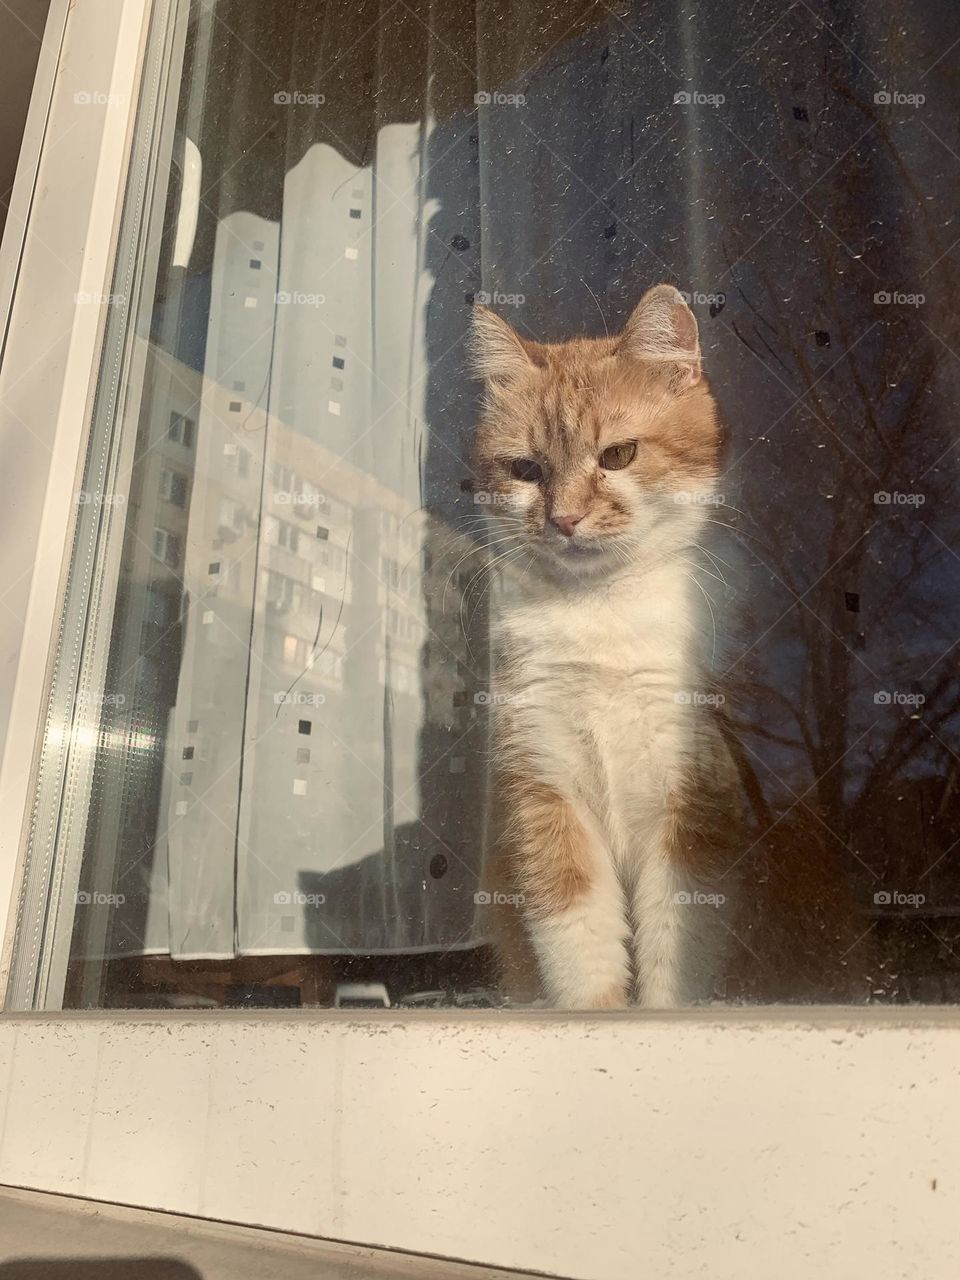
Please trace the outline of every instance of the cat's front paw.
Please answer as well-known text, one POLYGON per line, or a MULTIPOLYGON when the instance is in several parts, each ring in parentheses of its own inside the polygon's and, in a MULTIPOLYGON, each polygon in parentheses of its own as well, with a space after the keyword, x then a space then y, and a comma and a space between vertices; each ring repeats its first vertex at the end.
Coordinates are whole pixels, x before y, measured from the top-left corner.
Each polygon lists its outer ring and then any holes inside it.
POLYGON ((630 1002, 625 988, 619 984, 589 991, 569 993, 554 1000, 553 1007, 574 1011, 597 1011, 627 1008, 630 1002))

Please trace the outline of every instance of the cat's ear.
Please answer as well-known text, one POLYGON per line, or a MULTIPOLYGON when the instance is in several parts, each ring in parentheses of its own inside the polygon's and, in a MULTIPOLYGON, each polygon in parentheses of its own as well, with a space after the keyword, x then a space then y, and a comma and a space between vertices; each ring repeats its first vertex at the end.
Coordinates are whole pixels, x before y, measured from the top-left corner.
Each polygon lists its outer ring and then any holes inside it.
POLYGON ((697 322, 681 293, 671 285, 661 284, 649 289, 631 315, 623 332, 619 352, 629 358, 671 366, 670 385, 677 392, 698 383, 701 376, 701 358, 697 322))
POLYGON ((472 333, 470 343, 470 352, 472 367, 476 377, 491 381, 508 380, 538 365, 543 363, 537 344, 522 339, 507 322, 484 305, 474 304, 472 311, 472 333))

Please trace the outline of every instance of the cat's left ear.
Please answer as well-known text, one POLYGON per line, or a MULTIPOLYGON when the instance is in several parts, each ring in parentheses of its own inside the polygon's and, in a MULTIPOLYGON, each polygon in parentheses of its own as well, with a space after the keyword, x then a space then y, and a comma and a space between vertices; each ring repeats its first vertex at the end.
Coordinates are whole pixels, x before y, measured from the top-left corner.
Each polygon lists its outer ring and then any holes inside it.
POLYGON ((677 392, 696 384, 701 379, 701 356, 696 319, 680 292, 671 285, 661 284, 650 289, 643 297, 628 321, 621 339, 619 353, 634 359, 671 367, 670 387, 677 392))
POLYGON ((506 321, 484 305, 477 303, 473 307, 470 347, 471 362, 475 375, 490 382, 506 382, 544 362, 538 344, 520 337, 506 321))

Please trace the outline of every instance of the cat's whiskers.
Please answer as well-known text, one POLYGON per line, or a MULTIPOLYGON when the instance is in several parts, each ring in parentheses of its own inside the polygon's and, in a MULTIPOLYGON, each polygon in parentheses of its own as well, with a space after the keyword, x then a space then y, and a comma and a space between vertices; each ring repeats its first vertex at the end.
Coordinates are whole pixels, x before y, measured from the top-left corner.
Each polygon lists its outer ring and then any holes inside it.
POLYGON ((705 566, 689 560, 685 559, 681 562, 697 572, 701 572, 705 573, 719 583, 726 586, 727 584, 724 578, 713 572, 705 566))
POLYGON ((751 518, 743 511, 725 500, 720 504, 725 510, 729 510, 741 516, 746 519, 750 519, 751 518))
POLYGON ((490 549, 505 542, 517 540, 517 535, 509 534, 492 542, 477 543, 462 556, 458 559, 449 572, 445 581, 441 601, 441 614, 446 617, 445 608, 446 594, 460 565, 473 556, 481 552, 489 551, 490 549))
POLYGON ((730 562, 726 560, 701 544, 695 543, 693 547, 705 554, 716 564, 721 564, 728 568, 732 568, 730 562))
POLYGON ((515 540, 520 536, 516 533, 506 533, 497 538, 490 540, 478 541, 455 563, 450 572, 448 578, 452 576, 463 562, 471 556, 480 551, 488 550, 509 540, 515 540))
POLYGON ((486 572, 492 576, 492 570, 497 566, 509 560, 512 555, 517 554, 523 550, 522 544, 507 550, 482 565, 469 581, 461 594, 459 614, 461 629, 465 637, 467 636, 467 628, 469 624, 464 621, 464 607, 468 600, 473 583, 486 572))
POLYGON ((711 599, 699 580, 691 574, 688 573, 683 575, 688 578, 698 589, 703 596, 711 617, 713 634, 711 664, 715 662, 716 658, 717 638, 717 632, 716 617, 711 599))
POLYGON ((729 569, 729 564, 721 561, 706 548, 698 544, 693 549, 708 558, 711 568, 715 570, 717 578, 725 587, 729 585, 720 566, 722 562, 729 569))
POLYGON ((522 585, 531 566, 536 559, 536 551, 531 551, 526 565, 519 581, 518 586, 522 586, 522 585))

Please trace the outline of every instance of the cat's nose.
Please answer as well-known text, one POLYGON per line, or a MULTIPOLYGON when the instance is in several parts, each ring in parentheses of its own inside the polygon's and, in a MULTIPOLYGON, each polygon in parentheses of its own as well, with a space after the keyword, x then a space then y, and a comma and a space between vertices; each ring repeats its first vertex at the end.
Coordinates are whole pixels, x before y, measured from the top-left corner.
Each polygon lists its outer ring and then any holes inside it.
POLYGON ((550 516, 550 522, 566 537, 571 537, 574 533, 576 527, 584 517, 585 513, 574 515, 554 515, 550 516))

